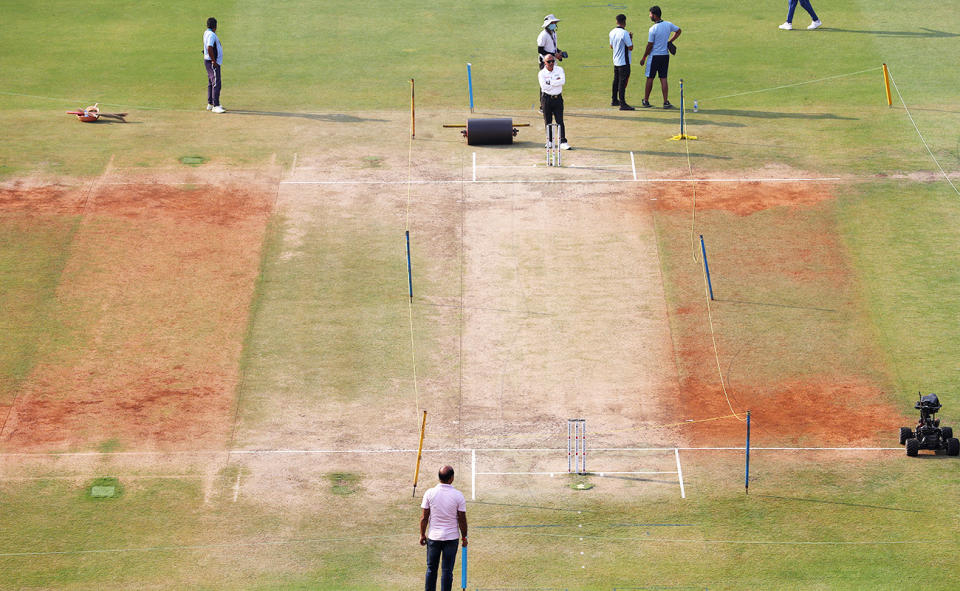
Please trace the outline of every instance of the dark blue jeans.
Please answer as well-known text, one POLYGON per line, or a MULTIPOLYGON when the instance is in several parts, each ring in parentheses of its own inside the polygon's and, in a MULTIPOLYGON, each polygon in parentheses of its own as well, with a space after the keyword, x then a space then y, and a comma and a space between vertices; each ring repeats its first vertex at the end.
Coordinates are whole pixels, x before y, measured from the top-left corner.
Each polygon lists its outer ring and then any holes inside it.
POLYGON ((441 586, 441 591, 452 591, 453 572, 460 539, 437 541, 427 539, 427 565, 424 591, 436 591, 438 565, 441 570, 440 578, 441 586))
POLYGON ((813 21, 819 20, 809 0, 788 0, 788 12, 787 21, 792 23, 794 12, 798 2, 810 15, 813 21))

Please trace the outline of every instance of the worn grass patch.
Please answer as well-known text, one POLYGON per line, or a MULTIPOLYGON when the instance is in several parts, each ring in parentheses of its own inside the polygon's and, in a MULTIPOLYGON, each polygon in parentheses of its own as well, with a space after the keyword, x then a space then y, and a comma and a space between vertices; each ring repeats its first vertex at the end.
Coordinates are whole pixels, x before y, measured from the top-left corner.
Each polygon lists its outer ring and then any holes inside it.
POLYGON ((333 494, 344 496, 352 495, 360 491, 361 475, 347 472, 335 472, 327 475, 333 494))

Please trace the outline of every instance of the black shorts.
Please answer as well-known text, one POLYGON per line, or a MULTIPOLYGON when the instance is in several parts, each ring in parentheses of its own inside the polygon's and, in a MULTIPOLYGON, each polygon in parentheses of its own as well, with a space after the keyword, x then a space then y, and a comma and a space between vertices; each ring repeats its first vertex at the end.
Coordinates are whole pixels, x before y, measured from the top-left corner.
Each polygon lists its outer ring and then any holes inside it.
POLYGON ((649 57, 646 75, 647 78, 654 78, 655 76, 659 76, 659 78, 667 78, 669 59, 670 55, 657 55, 649 57))

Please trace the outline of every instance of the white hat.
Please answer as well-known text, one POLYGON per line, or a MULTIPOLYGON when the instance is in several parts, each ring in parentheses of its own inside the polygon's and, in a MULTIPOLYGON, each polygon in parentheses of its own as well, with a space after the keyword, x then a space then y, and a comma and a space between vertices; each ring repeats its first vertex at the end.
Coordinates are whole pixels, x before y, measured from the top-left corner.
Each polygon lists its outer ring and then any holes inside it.
POLYGON ((546 28, 548 25, 553 23, 560 22, 560 19, 556 18, 554 14, 548 14, 544 19, 543 23, 542 28, 546 28))

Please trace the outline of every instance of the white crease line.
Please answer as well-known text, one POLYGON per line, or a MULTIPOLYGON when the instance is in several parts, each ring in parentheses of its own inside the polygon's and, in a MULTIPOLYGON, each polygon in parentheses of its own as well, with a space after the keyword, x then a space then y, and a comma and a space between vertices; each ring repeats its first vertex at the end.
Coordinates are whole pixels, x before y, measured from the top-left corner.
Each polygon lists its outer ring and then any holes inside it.
MULTIPOLYGON (((0 457, 39 457, 44 458, 77 457, 193 455, 223 455, 229 453, 233 455, 298 455, 321 454, 375 454, 416 453, 416 448, 409 449, 349 449, 345 450, 327 449, 222 450, 171 451, 119 452, 73 452, 51 453, 44 452, 0 453, 0 457)), ((901 451, 901 447, 760 447, 751 446, 751 451, 901 451)), ((652 452, 695 451, 744 451, 745 447, 706 447, 652 448, 600 448, 590 447, 591 452, 628 452, 648 451, 652 452)), ((540 448, 481 448, 452 448, 424 449, 423 453, 446 453, 469 452, 474 449, 479 452, 547 452, 564 451, 566 447, 540 448)))
MULTIPOLYGON (((812 182, 833 182, 858 179, 854 178, 831 177, 807 178, 798 178, 688 178, 684 179, 668 178, 624 179, 525 179, 479 180, 473 181, 477 184, 551 184, 626 183, 755 183, 812 182)), ((281 184, 300 185, 406 185, 410 184, 423 185, 462 184, 463 180, 418 180, 404 181, 382 180, 335 180, 323 181, 317 180, 281 181, 281 184)))
MULTIPOLYGON (((555 475, 572 474, 579 474, 575 472, 568 472, 561 469, 556 471, 540 471, 498 472, 477 472, 476 474, 480 476, 493 475, 548 475, 553 478, 555 475)), ((579 475, 594 475, 601 476, 617 474, 632 475, 648 475, 671 474, 677 474, 677 471, 601 471, 592 470, 579 475)))
POLYGON ((682 470, 679 455, 679 448, 674 449, 677 468, 678 479, 680 484, 681 498, 685 499, 685 490, 684 486, 682 470))

